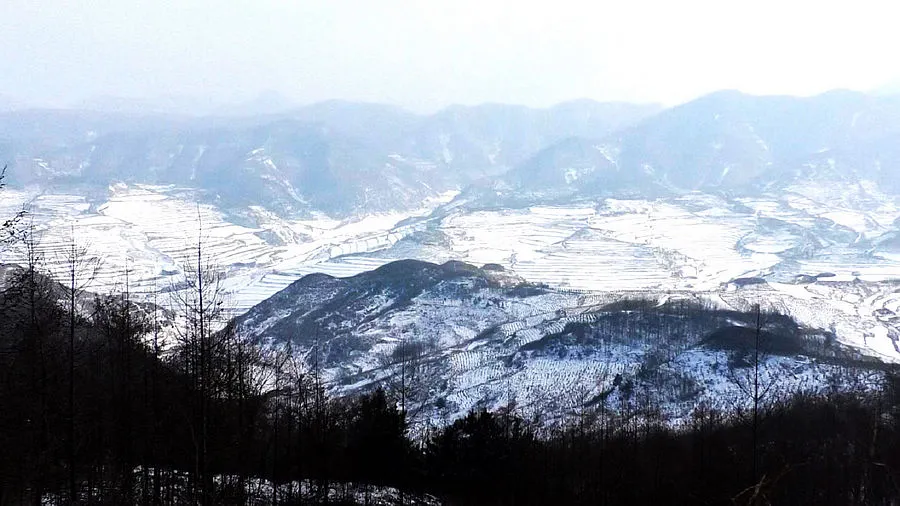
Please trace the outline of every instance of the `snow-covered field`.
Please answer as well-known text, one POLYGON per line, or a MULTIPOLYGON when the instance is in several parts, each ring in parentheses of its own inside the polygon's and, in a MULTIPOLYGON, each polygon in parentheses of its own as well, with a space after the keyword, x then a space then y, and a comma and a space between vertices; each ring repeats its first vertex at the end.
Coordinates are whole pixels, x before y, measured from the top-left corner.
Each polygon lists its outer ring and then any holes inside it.
MULTIPOLYGON (((45 266, 62 275, 72 241, 103 263, 88 289, 101 292, 124 290, 126 268, 131 292, 139 296, 175 286, 201 241, 204 255, 225 273, 229 309, 236 314, 264 300, 305 274, 321 272, 341 277, 364 272, 396 259, 411 258, 441 262, 452 258, 475 264, 498 263, 529 280, 575 291, 607 293, 630 291, 721 291, 736 278, 763 276, 771 281, 759 297, 781 305, 804 322, 822 328, 833 328, 841 339, 879 357, 897 357, 895 314, 900 310, 894 280, 900 279, 900 255, 891 250, 873 250, 871 245, 897 231, 894 222, 900 215, 898 203, 865 183, 852 186, 823 184, 797 186, 782 194, 735 198, 695 193, 672 199, 646 200, 606 199, 512 209, 469 210, 466 206, 449 206, 445 212, 429 213, 455 195, 431 202, 414 212, 366 216, 341 222, 324 216, 305 220, 288 220, 258 206, 230 212, 208 204, 197 204, 195 191, 184 187, 117 184, 95 197, 7 187, 1 195, 0 216, 8 216, 25 207, 29 213, 25 223, 33 225, 45 266), (816 283, 796 284, 796 275, 818 276, 816 283)), ((17 245, 0 252, 0 262, 23 262, 24 247, 17 245)))
MULTIPOLYGON (((888 362, 900 362, 900 252, 879 246, 896 234, 900 208, 886 196, 856 188, 840 198, 834 188, 798 188, 782 194, 736 199, 697 193, 667 200, 607 199, 509 209, 477 209, 457 205, 441 207, 453 194, 413 212, 373 215, 338 222, 325 216, 302 220, 289 220, 258 206, 232 211, 198 203, 191 188, 118 184, 99 197, 8 188, 2 194, 0 217, 25 208, 45 266, 62 278, 73 241, 102 264, 88 289, 99 292, 122 291, 127 277, 131 294, 145 297, 178 284, 188 262, 195 261, 198 240, 207 259, 223 271, 230 314, 243 312, 307 274, 318 272, 343 277, 369 271, 391 261, 408 258, 439 262, 454 259, 478 265, 496 262, 531 282, 542 282, 560 290, 488 303, 494 295, 486 293, 480 302, 421 297, 406 309, 391 310, 386 318, 360 328, 360 337, 375 343, 369 353, 357 355, 333 371, 332 388, 349 392, 392 375, 385 363, 405 336, 431 340, 438 377, 447 379, 440 396, 447 407, 423 414, 430 419, 452 418, 477 405, 498 408, 513 402, 520 413, 571 415, 604 392, 616 391, 604 403, 623 402, 612 382, 637 377, 650 352, 638 344, 608 346, 600 353, 529 356, 512 365, 509 358, 571 322, 591 323, 599 307, 623 297, 696 300, 729 309, 748 310, 755 303, 795 318, 800 324, 834 334, 836 341, 888 362)), ((740 398, 737 385, 722 376, 727 352, 695 348, 679 351, 654 370, 666 381, 664 405, 674 421, 699 400, 740 398)), ((768 365, 788 389, 824 387, 834 372, 829 366, 775 357, 768 365)), ((25 246, 19 243, 0 251, 1 263, 23 263, 25 246)), ((393 301, 371 298, 373 315, 393 301)))
MULTIPOLYGON (((320 271, 338 275, 352 275, 385 262, 328 262, 331 258, 384 248, 412 232, 411 228, 396 225, 402 220, 425 214, 441 201, 427 202, 421 210, 409 213, 374 215, 344 222, 326 218, 288 221, 260 208, 250 208, 242 219, 232 218, 212 205, 196 203, 194 191, 170 186, 131 185, 120 184, 110 187, 106 198, 92 200, 85 196, 42 192, 36 189, 4 190, 0 204, 0 216, 11 216, 21 208, 29 212, 22 225, 33 230, 43 265, 53 273, 63 278, 73 243, 101 264, 88 289, 99 292, 124 291, 127 271, 131 293, 138 297, 177 285, 187 264, 195 262, 199 243, 205 260, 223 271, 230 310, 240 312, 270 296, 304 274, 320 271)), ((26 245, 15 244, 0 253, 1 263, 24 263, 26 245)))

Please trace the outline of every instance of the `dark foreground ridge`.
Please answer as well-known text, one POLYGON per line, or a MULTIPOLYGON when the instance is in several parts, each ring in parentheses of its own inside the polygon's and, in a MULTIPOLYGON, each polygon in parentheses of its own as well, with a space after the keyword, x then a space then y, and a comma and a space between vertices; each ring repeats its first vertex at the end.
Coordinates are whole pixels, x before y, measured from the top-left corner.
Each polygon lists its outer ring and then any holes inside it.
MULTIPOLYGON (((292 370, 290 357, 270 353, 235 334, 233 324, 221 333, 202 333, 190 324, 168 353, 161 352, 158 325, 126 297, 95 297, 89 316, 73 315, 58 301, 65 290, 29 268, 9 272, 0 301, 0 504, 240 504, 602 504, 755 504, 888 505, 900 500, 900 404, 898 375, 880 372, 879 388, 847 393, 796 394, 729 409, 698 405, 681 425, 664 424, 651 398, 634 391, 635 401, 612 405, 585 404, 552 427, 521 416, 514 403, 493 411, 477 409, 446 426, 410 433, 406 409, 381 387, 354 397, 329 396, 318 370, 292 370)), ((345 285, 373 286, 401 275, 413 287, 456 276, 481 278, 486 271, 455 263, 440 265, 404 262, 347 280, 307 275, 292 290, 323 284, 349 291, 345 285)), ((585 338, 586 333, 570 328, 538 346, 558 346, 564 340, 585 338)), ((618 308, 629 313, 647 303, 622 300, 618 308)), ((740 336, 712 336, 710 345, 723 346, 740 336)))

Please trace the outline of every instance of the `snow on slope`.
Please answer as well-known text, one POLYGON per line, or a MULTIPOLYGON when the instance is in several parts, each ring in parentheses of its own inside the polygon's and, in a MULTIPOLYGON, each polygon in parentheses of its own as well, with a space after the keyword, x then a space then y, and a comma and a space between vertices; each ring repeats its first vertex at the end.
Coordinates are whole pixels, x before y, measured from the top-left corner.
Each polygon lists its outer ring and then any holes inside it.
MULTIPOLYGON (((731 375, 741 367, 735 365, 734 342, 713 340, 714 335, 752 328, 754 315, 740 311, 765 298, 773 309, 786 308, 813 322, 800 306, 790 305, 789 288, 752 286, 721 293, 635 291, 625 294, 588 294, 548 289, 525 284, 509 274, 450 263, 440 266, 405 260, 349 278, 337 279, 321 275, 307 276, 239 318, 239 326, 252 338, 276 347, 288 340, 310 368, 314 360, 322 365, 330 390, 343 395, 382 385, 395 389, 402 373, 416 423, 448 421, 475 407, 501 408, 513 403, 520 414, 558 420, 599 401, 611 407, 641 403, 641 394, 649 397, 673 423, 687 416, 697 403, 741 402, 741 385, 731 375), (639 302, 622 304, 623 297, 639 302)), ((782 344, 765 363, 763 377, 777 382, 781 392, 830 388, 840 369, 834 361, 863 360, 852 339, 838 339, 837 344, 821 346, 831 338, 829 327, 798 326, 790 319, 766 316, 765 327, 782 344)), ((849 373, 847 386, 878 377, 860 371, 849 373)), ((879 357, 900 361, 900 352, 879 357)), ((811 294, 809 304, 822 304, 811 294)))
MULTIPOLYGON (((0 213, 7 216, 27 204, 48 266, 61 273, 73 227, 77 243, 103 259, 103 268, 89 289, 102 292, 122 289, 126 266, 133 293, 148 293, 175 285, 197 242, 198 222, 202 221, 204 252, 225 271, 231 314, 238 314, 274 294, 305 274, 320 272, 336 276, 349 276, 368 271, 394 260, 410 258, 433 261, 460 260, 474 264, 497 263, 526 279, 569 290, 599 292, 595 297, 608 298, 624 291, 716 291, 736 278, 762 276, 770 280, 771 296, 816 327, 839 329, 841 338, 879 357, 892 357, 897 332, 894 325, 893 280, 900 279, 900 261, 887 252, 868 253, 873 241, 893 231, 893 219, 899 215, 896 201, 864 184, 838 198, 838 187, 823 184, 795 188, 785 194, 735 198, 697 193, 666 199, 605 199, 510 209, 468 207, 455 202, 428 214, 454 195, 424 204, 418 212, 374 215, 339 222, 324 216, 309 220, 287 220, 260 206, 228 211, 206 204, 197 205, 194 190, 169 186, 115 185, 104 195, 86 196, 6 189, 0 202, 0 213), (860 282, 876 296, 851 300, 860 282), (798 274, 818 280, 812 285, 797 284, 798 274), (841 219, 834 212, 864 216, 856 221, 841 219), (814 311, 820 305, 828 311, 814 311)), ((22 262, 22 247, 0 252, 1 262, 22 262)))
MULTIPOLYGON (((373 215, 354 220, 338 221, 324 217, 314 220, 287 221, 259 208, 249 210, 251 218, 238 220, 246 223, 257 217, 255 226, 236 224, 237 220, 211 204, 197 204, 198 195, 193 189, 164 186, 116 184, 110 187, 107 195, 92 198, 78 195, 58 194, 31 189, 19 190, 5 189, 0 204, 0 215, 10 215, 23 208, 28 211, 27 226, 33 227, 44 264, 53 273, 61 277, 73 236, 77 246, 85 248, 87 255, 101 259, 102 267, 89 289, 100 292, 123 290, 127 268, 132 292, 137 296, 172 287, 179 281, 185 263, 193 260, 199 238, 205 255, 225 272, 230 309, 236 314, 273 294, 301 275, 318 270, 346 273, 339 265, 317 269, 317 264, 336 256, 386 247, 412 231, 396 223, 413 216, 427 213, 430 208, 453 196, 447 193, 442 200, 425 202, 426 207, 416 212, 373 215)), ((23 263, 25 256, 24 245, 18 244, 0 253, 1 263, 23 263)), ((353 274, 366 267, 354 267, 348 270, 353 274)))

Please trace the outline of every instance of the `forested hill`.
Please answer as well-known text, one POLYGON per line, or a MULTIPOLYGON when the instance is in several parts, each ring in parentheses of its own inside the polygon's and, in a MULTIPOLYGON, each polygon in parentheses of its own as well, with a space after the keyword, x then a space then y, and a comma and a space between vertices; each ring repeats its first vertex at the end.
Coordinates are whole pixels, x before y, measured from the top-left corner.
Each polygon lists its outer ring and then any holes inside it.
MULTIPOLYGON (((815 327, 763 307, 759 322, 753 305, 762 300, 764 283, 721 293, 684 292, 580 293, 530 283, 497 265, 475 266, 454 261, 441 265, 417 261, 397 261, 355 276, 340 279, 318 273, 305 276, 234 320, 239 333, 254 342, 277 350, 288 345, 300 368, 320 370, 330 391, 338 395, 355 395, 382 386, 408 409, 414 425, 447 423, 476 408, 499 409, 514 401, 520 413, 552 423, 564 420, 584 404, 601 402, 608 408, 622 402, 646 402, 655 405, 667 424, 686 419, 698 404, 730 406, 742 403, 747 359, 759 333, 761 376, 775 396, 799 390, 819 391, 836 382, 848 387, 869 382, 863 374, 843 374, 842 367, 852 365, 877 371, 884 364, 845 341, 831 329, 815 327)), ((768 301, 777 308, 774 295, 768 301)))
MULTIPOLYGON (((771 397, 751 388, 741 404, 716 407, 701 402, 677 427, 663 421, 656 406, 635 387, 633 401, 621 396, 616 403, 581 403, 563 423, 547 426, 528 416, 512 401, 490 411, 478 407, 450 424, 411 434, 407 409, 391 400, 394 392, 378 387, 363 395, 332 397, 319 370, 297 369, 292 357, 253 345, 233 332, 234 326, 215 334, 202 325, 187 325, 170 353, 159 352, 156 324, 125 297, 96 297, 90 315, 72 314, 65 303, 65 289, 26 267, 11 274, 0 298, 0 504, 200 504, 596 504, 754 504, 889 505, 900 499, 896 485, 900 470, 900 400, 897 375, 881 373, 871 386, 853 391, 837 388, 771 397)), ((589 339, 585 329, 572 328, 550 336, 540 345, 557 351, 569 341, 589 339)), ((650 331, 664 332, 663 316, 643 321, 650 331)), ((748 364, 733 364, 738 371, 756 371, 760 363, 748 364)), ((634 302, 606 309, 634 313, 634 302)))

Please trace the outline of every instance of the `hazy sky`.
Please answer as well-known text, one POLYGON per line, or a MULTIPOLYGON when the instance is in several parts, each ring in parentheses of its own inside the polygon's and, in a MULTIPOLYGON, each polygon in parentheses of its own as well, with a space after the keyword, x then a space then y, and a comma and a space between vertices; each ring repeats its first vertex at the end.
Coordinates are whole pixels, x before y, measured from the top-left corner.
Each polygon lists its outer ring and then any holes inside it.
POLYGON ((900 46, 897 13, 889 1, 722 0, 518 1, 466 0, 438 1, 346 0, 299 1, 279 0, 78 0, 0 0, 0 94, 39 105, 61 105, 95 96, 154 97, 185 94, 213 101, 242 100, 271 89, 301 104, 332 98, 394 103, 418 110, 431 110, 450 103, 505 102, 541 106, 573 98, 678 103, 716 89, 734 88, 753 93, 813 94, 836 87, 868 90, 895 80, 900 73, 895 52, 900 46))

